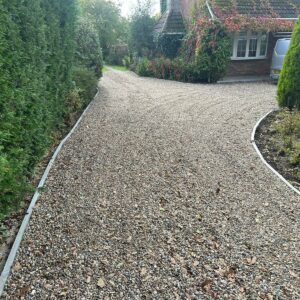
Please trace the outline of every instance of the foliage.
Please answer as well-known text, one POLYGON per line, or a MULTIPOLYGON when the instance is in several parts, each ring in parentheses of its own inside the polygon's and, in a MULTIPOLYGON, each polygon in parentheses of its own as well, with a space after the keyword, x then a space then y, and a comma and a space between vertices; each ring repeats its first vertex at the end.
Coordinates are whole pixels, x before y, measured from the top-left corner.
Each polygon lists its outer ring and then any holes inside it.
POLYGON ((84 18, 80 18, 80 19, 77 25, 76 36, 76 54, 75 56, 77 64, 81 65, 89 69, 93 69, 95 73, 99 78, 102 74, 103 63, 102 54, 102 50, 101 50, 99 37, 93 23, 88 20, 84 18))
POLYGON ((138 57, 145 56, 150 57, 155 48, 155 45, 153 39, 153 30, 155 22, 155 19, 151 17, 148 11, 142 9, 136 11, 132 18, 130 22, 129 29, 129 47, 131 53, 136 53, 138 57))
POLYGON ((175 58, 177 55, 182 43, 182 40, 184 36, 184 34, 160 34, 157 38, 157 48, 158 52, 164 55, 165 57, 170 58, 175 58))
POLYGON ((138 64, 137 63, 136 71, 139 76, 150 77, 153 75, 150 68, 150 62, 147 58, 143 58, 145 59, 140 60, 138 64))
POLYGON ((112 1, 102 0, 78 0, 79 2, 83 18, 90 21, 95 27, 98 33, 100 41, 101 46, 103 50, 103 54, 105 58, 109 55, 109 49, 119 41, 119 40, 126 39, 127 33, 127 23, 125 19, 121 17, 120 7, 112 1))
MULTIPOLYGON (((204 22, 201 22, 200 29, 197 24, 192 30, 196 30, 195 34, 196 38, 195 64, 202 74, 201 74, 199 79, 200 81, 215 82, 224 76, 228 65, 229 64, 231 51, 230 50, 231 43, 230 38, 221 22, 212 20, 204 20, 204 22)), ((189 42, 187 39, 187 43, 189 42)))
POLYGON ((89 105, 88 104, 93 98, 97 91, 97 88, 98 80, 94 73, 92 69, 89 69, 81 67, 75 67, 73 71, 73 81, 74 79, 76 89, 75 89, 78 93, 81 99, 80 101, 81 103, 77 110, 81 111, 85 106, 89 105))
POLYGON ((72 87, 71 72, 74 51, 75 5, 73 0, 38 0, 32 1, 2 0, 0 4, 0 88, 1 92, 0 101, 0 213, 5 214, 13 205, 17 206, 20 200, 28 189, 26 183, 27 177, 49 144, 51 134, 62 121, 66 113, 64 97, 72 87))
POLYGON ((216 0, 212 0, 211 3, 214 12, 218 19, 224 24, 227 31, 232 32, 248 29, 259 31, 274 32, 288 32, 292 30, 294 26, 294 22, 290 20, 286 20, 281 18, 276 18, 277 13, 272 9, 272 5, 270 5, 269 0, 264 0, 262 4, 265 9, 269 10, 272 17, 265 16, 261 17, 252 17, 244 15, 238 13, 237 4, 235 0, 222 1, 216 0))
POLYGON ((131 65, 132 61, 130 56, 125 56, 122 61, 123 66, 127 69, 129 69, 130 65, 131 65))
POLYGON ((158 78, 192 82, 215 82, 223 76, 226 70, 230 57, 230 39, 223 26, 220 22, 206 19, 205 22, 197 22, 191 27, 181 50, 181 55, 172 60, 167 58, 160 57, 150 61, 142 60, 137 67, 139 69, 138 74, 143 74, 143 76, 153 76, 158 78))
POLYGON ((286 107, 290 109, 295 108, 300 109, 300 17, 294 30, 291 41, 290 46, 285 58, 283 68, 280 77, 278 87, 278 102, 281 107, 286 107))

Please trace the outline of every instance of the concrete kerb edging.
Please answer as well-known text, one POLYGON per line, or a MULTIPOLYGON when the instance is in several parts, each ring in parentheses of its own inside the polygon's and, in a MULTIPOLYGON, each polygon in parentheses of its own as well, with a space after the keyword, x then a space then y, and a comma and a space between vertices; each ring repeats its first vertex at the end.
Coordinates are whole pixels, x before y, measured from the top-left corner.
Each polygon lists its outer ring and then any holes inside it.
MULTIPOLYGON (((69 139, 76 129, 84 116, 89 109, 93 101, 92 101, 83 112, 78 120, 72 129, 68 134, 61 142, 57 148, 48 164, 42 177, 40 181, 37 189, 30 203, 30 205, 26 213, 14 242, 7 259, 3 270, 0 277, 0 296, 2 295, 6 282, 10 274, 12 266, 16 257, 21 242, 28 226, 34 208, 40 196, 40 189, 44 187, 45 182, 54 163, 57 157, 65 143, 69 139)), ((99 89, 97 93, 94 98, 94 99, 99 95, 99 89)))
POLYGON ((251 138, 251 142, 255 150, 262 161, 273 173, 277 176, 292 190, 300 196, 300 191, 296 188, 287 180, 278 172, 265 160, 256 143, 255 138, 257 130, 263 121, 272 113, 276 111, 277 110, 273 110, 269 112, 258 121, 255 126, 252 132, 251 138))

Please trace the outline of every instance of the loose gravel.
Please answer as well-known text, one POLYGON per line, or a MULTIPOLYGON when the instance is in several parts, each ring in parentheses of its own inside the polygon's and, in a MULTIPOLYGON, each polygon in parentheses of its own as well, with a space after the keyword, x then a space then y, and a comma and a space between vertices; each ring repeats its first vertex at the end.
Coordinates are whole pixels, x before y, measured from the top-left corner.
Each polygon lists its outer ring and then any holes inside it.
POLYGON ((254 83, 223 85, 197 85, 137 77, 132 72, 108 71, 101 81, 101 91, 77 130, 64 147, 49 176, 45 190, 35 210, 2 299, 154 299, 256 299, 300 299, 299 225, 300 215, 300 200, 296 195, 264 166, 253 149, 250 140, 251 131, 257 120, 275 106, 275 86, 267 83, 254 83))

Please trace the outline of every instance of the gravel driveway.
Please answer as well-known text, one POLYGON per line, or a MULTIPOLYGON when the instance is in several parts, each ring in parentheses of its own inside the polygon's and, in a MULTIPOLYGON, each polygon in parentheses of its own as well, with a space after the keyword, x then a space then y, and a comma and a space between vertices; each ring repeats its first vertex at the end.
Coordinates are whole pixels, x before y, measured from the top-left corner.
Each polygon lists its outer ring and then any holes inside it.
POLYGON ((101 93, 94 102, 78 129, 62 150, 48 179, 45 191, 36 208, 2 299, 58 299, 168 299, 172 300, 209 299, 295 299, 300 300, 299 260, 300 206, 299 197, 292 192, 261 163, 250 142, 251 131, 257 120, 275 106, 275 86, 267 83, 255 83, 224 85, 196 85, 136 77, 131 72, 108 71, 101 81, 101 93))

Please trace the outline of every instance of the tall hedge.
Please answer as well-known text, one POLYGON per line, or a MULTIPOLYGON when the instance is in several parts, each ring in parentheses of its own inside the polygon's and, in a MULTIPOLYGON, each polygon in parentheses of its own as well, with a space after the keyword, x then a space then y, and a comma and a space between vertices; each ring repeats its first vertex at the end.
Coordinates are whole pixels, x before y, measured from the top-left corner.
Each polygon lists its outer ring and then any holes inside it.
POLYGON ((296 108, 300 111, 300 17, 295 27, 294 31, 292 35, 290 46, 285 58, 283 68, 281 72, 278 87, 278 102, 280 107, 286 107, 290 109, 296 108))
POLYGON ((7 213, 12 206, 17 205, 24 195, 28 187, 26 183, 27 178, 51 141, 51 134, 61 123, 66 110, 64 98, 72 86, 71 74, 74 52, 74 39, 76 12, 75 0, 1 0, 0 5, 0 215, 7 213))

